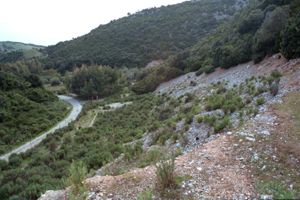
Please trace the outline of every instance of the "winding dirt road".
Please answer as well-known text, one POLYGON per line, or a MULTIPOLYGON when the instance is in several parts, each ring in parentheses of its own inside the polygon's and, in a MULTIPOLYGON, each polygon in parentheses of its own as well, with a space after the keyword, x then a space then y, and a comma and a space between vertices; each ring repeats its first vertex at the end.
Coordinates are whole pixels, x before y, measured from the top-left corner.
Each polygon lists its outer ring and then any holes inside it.
POLYGON ((80 113, 82 109, 82 106, 80 102, 72 97, 61 95, 57 96, 62 100, 72 105, 72 110, 68 116, 60 122, 54 127, 44 133, 36 138, 26 143, 4 155, 0 156, 0 160, 4 160, 8 161, 10 155, 14 154, 18 154, 23 153, 39 144, 41 142, 46 138, 48 134, 52 134, 53 133, 57 130, 64 127, 68 126, 68 124, 76 119, 80 113))

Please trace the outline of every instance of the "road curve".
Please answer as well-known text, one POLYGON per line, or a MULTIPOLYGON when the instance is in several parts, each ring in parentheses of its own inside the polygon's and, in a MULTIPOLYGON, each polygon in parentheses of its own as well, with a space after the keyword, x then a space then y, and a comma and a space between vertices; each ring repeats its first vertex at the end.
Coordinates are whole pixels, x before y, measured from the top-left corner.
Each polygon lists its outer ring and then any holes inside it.
POLYGON ((44 140, 48 134, 52 134, 53 133, 57 130, 64 127, 68 126, 68 124, 76 119, 80 113, 82 109, 82 106, 80 102, 74 98, 72 97, 62 95, 58 95, 59 99, 63 100, 72 105, 72 110, 68 116, 60 122, 54 127, 44 133, 36 138, 26 143, 4 155, 0 156, 0 160, 4 160, 8 161, 10 155, 14 154, 18 154, 23 153, 30 149, 34 147, 44 140))

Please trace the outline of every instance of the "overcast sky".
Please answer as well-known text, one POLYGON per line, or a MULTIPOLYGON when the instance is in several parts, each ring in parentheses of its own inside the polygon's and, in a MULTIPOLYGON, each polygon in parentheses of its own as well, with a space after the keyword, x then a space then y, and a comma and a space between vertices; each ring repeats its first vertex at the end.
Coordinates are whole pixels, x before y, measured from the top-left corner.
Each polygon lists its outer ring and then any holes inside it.
POLYGON ((113 20, 127 15, 128 12, 132 13, 147 8, 154 7, 158 7, 162 5, 169 5, 185 1, 183 0, 0 0, 0 41, 15 41, 27 43, 31 43, 45 45, 51 45, 61 41, 69 40, 73 38, 87 33, 101 24, 105 24, 113 20))

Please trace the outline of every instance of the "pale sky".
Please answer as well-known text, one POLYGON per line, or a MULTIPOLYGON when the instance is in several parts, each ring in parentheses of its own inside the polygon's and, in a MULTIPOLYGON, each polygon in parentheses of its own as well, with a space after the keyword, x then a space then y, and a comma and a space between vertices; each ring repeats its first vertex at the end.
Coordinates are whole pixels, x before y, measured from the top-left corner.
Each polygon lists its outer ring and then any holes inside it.
POLYGON ((61 41, 69 40, 78 36, 84 35, 101 24, 105 24, 113 20, 127 15, 128 12, 133 13, 146 8, 157 7, 164 5, 176 4, 185 1, 183 0, 0 0, 0 41, 14 41, 44 45, 50 45, 55 44, 61 41))

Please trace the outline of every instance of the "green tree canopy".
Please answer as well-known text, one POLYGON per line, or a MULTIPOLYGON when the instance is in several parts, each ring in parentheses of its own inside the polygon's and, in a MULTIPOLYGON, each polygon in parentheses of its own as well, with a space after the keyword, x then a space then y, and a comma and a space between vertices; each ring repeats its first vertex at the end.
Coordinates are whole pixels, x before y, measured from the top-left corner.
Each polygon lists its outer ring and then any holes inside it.
POLYGON ((98 98, 107 96, 112 94, 118 90, 118 82, 120 75, 118 71, 110 67, 106 66, 83 66, 83 67, 75 69, 72 76, 68 82, 68 86, 71 91, 75 93, 84 98, 98 98))

